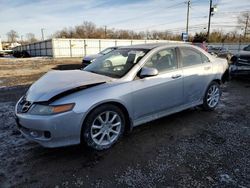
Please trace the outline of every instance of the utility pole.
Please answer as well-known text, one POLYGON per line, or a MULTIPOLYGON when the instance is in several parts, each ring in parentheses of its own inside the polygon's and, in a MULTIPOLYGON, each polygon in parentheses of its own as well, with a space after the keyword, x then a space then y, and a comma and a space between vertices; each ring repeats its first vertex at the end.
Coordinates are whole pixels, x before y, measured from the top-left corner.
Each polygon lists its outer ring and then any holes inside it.
POLYGON ((246 23, 244 31, 244 38, 246 38, 247 31, 249 19, 249 14, 247 14, 246 19, 246 23))
POLYGON ((150 39, 149 38, 149 31, 147 29, 146 34, 146 40, 150 39))
POLYGON ((241 48, 241 44, 242 40, 241 42, 242 38, 242 31, 244 30, 243 26, 241 29, 239 41, 238 52, 239 52, 241 48))
POLYGON ((212 13, 212 0, 210 0, 209 14, 208 28, 207 35, 207 42, 209 42, 210 29, 210 25, 212 13))
POLYGON ((44 40, 44 30, 46 29, 42 28, 41 27, 42 40, 44 40))
POLYGON ((186 33, 188 36, 189 24, 189 12, 190 8, 191 0, 189 0, 187 3, 187 14, 186 27, 186 33))
POLYGON ((105 24, 104 31, 104 37, 106 40, 107 32, 107 26, 105 24))

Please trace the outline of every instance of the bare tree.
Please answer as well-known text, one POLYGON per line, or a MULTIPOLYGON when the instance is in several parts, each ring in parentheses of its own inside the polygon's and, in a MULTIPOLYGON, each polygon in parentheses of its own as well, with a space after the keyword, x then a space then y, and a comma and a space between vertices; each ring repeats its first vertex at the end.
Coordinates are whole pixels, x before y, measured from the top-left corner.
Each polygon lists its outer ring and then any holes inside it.
POLYGON ((6 34, 8 38, 8 41, 12 43, 17 41, 17 39, 19 36, 17 32, 13 30, 11 30, 6 34))
MULTIPOLYGON (((75 27, 65 28, 54 33, 53 37, 62 38, 92 38, 105 39, 103 38, 112 39, 145 39, 174 40, 178 41, 182 40, 180 34, 169 30, 161 31, 154 30, 152 31, 142 31, 138 32, 131 30, 124 29, 120 29, 100 27, 96 26, 94 23, 85 21, 80 25, 76 25, 75 27)), ((236 42, 239 40, 240 36, 237 29, 235 32, 231 32, 227 33, 222 30, 217 30, 210 33, 210 40, 213 42, 236 42)), ((202 29, 201 33, 198 33, 194 36, 190 35, 189 41, 192 41, 194 39, 199 41, 203 37, 202 29)), ((245 16, 243 27, 247 25, 246 32, 247 34, 247 30, 250 29, 250 21, 248 18, 248 23, 246 24, 247 20, 245 16)), ((241 40, 245 42, 250 42, 250 37, 241 40)))
POLYGON ((250 25, 250 12, 245 12, 241 14, 238 18, 238 22, 241 28, 244 28, 244 37, 245 39, 249 31, 250 25))
POLYGON ((28 42, 32 43, 37 41, 36 37, 35 39, 35 34, 31 33, 27 33, 26 36, 27 42, 28 42))
POLYGON ((82 25, 85 31, 86 37, 89 38, 95 38, 95 35, 94 37, 96 29, 96 25, 94 23, 86 21, 84 21, 83 25, 82 25))

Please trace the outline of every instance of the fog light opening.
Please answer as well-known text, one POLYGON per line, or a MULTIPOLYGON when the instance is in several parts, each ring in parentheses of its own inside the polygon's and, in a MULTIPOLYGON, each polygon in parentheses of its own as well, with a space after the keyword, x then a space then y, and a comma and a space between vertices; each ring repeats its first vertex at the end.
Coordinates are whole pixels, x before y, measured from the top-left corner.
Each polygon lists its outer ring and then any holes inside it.
POLYGON ((44 137, 47 138, 51 138, 51 133, 48 131, 44 131, 44 137))
POLYGON ((31 131, 30 134, 31 136, 36 138, 37 136, 38 138, 38 132, 36 131, 31 131))

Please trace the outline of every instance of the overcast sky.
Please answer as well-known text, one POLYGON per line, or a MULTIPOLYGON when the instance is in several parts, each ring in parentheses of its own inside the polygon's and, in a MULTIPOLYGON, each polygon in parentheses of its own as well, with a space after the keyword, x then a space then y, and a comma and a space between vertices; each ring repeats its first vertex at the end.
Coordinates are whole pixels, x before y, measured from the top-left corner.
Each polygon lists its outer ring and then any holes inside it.
MULTIPOLYGON (((187 5, 185 0, 0 0, 0 35, 2 39, 6 40, 6 33, 12 29, 16 31, 25 38, 26 33, 34 33, 38 39, 41 39, 41 28, 44 28, 45 37, 48 37, 55 32, 65 27, 73 27, 80 24, 84 21, 93 21, 97 26, 104 27, 105 25, 109 28, 124 29, 132 29, 136 31, 149 30, 169 30, 176 33, 181 33, 185 31, 187 5)), ((224 31, 235 30, 237 23, 237 17, 241 11, 250 11, 250 0, 213 0, 213 4, 217 4, 218 11, 212 18, 212 22, 211 29, 223 29, 224 31)), ((201 31, 206 31, 208 19, 209 0, 192 0, 190 12, 190 32, 201 31)))

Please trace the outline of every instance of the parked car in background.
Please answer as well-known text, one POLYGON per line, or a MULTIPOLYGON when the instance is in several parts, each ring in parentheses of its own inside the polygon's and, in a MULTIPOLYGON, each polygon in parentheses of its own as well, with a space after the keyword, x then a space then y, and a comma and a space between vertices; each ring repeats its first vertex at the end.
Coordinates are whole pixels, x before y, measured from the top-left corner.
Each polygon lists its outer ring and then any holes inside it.
POLYGON ((33 84, 22 98, 16 104, 15 111, 18 128, 25 137, 37 142, 46 147, 56 147, 77 144, 82 142, 97 150, 101 150, 109 148, 118 141, 125 131, 129 131, 134 127, 142 124, 185 109, 200 105, 206 110, 214 110, 218 104, 221 94, 220 86, 223 75, 228 67, 227 61, 223 59, 214 57, 200 48, 188 44, 158 43, 152 44, 136 45, 119 48, 98 58, 92 63, 82 70, 58 71, 52 71, 46 74, 33 84), (113 60, 117 61, 119 58, 119 62, 114 63, 113 60))
POLYGON ((244 46, 243 51, 250 51, 250 45, 249 45, 245 47, 244 46))
POLYGON ((227 58, 227 59, 231 57, 231 53, 224 47, 220 47, 208 46, 208 53, 213 54, 211 55, 216 55, 217 57, 226 58, 227 58))
POLYGON ((247 52, 248 48, 243 49, 245 50, 239 52, 238 54, 234 55, 231 59, 231 63, 229 68, 229 72, 231 77, 250 77, 250 48, 247 52))
POLYGON ((107 48, 103 50, 97 54, 85 56, 82 61, 83 68, 84 67, 85 67, 94 61, 95 59, 104 55, 111 52, 112 51, 118 48, 119 47, 111 47, 107 48))
POLYGON ((13 51, 13 56, 17 58, 26 58, 31 57, 29 53, 27 52, 29 51, 23 50, 21 51, 13 51))

